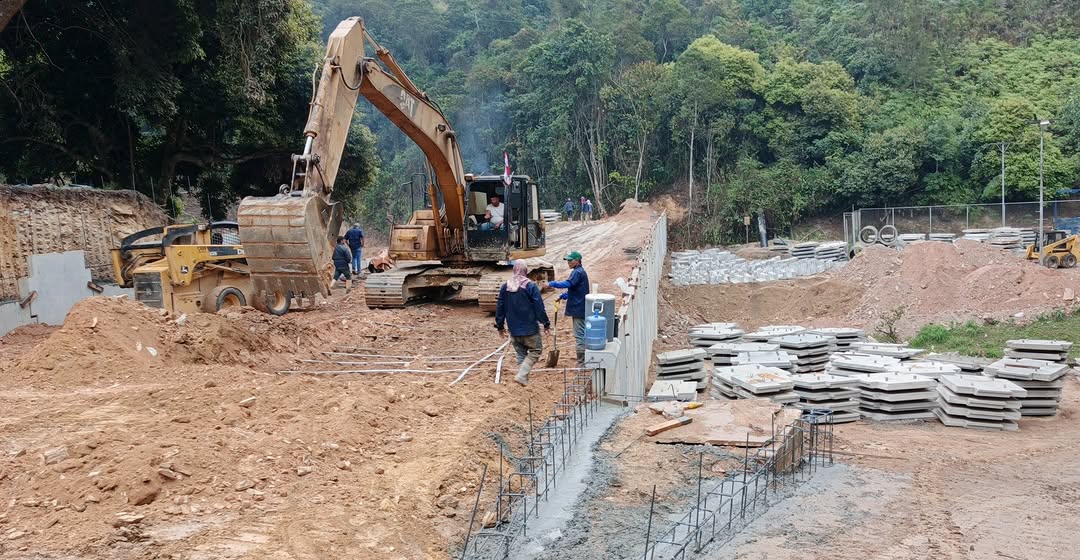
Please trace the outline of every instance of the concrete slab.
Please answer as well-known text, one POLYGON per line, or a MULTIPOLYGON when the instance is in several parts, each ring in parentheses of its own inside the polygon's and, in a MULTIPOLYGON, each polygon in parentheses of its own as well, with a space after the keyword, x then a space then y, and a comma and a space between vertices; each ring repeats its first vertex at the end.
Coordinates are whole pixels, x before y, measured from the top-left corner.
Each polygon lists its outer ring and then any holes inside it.
POLYGON ((675 364, 658 364, 656 368, 658 375, 665 375, 695 372, 705 368, 705 361, 694 361, 675 364))
POLYGON ((1057 407, 1050 407, 1048 408, 1031 408, 1021 409, 1021 417, 1042 417, 1055 416, 1058 412, 1057 407))
POLYGON ((653 384, 649 391, 647 396, 648 400, 653 401, 675 400, 682 401, 692 401, 696 396, 695 382, 661 380, 657 380, 653 384))
POLYGON ((766 342, 772 338, 792 334, 796 334, 805 331, 805 328, 798 326, 765 326, 754 332, 746 333, 742 338, 747 341, 766 342))
POLYGON ((800 349, 823 348, 830 346, 834 340, 832 337, 814 334, 800 333, 796 334, 788 334, 774 337, 768 340, 769 343, 779 344, 781 348, 790 349, 800 349))
POLYGON ((1010 379, 1011 382, 1025 389, 1063 389, 1065 382, 1065 378, 1061 377, 1053 381, 1040 381, 1026 380, 1010 379))
POLYGON ((939 408, 948 415, 954 417, 960 417, 978 420, 1005 421, 1009 420, 1016 421, 1020 420, 1021 416, 1020 410, 1006 409, 995 410, 954 405, 943 401, 939 401, 939 408))
POLYGON ((1034 359, 1055 362, 1065 362, 1068 357, 1068 352, 1046 352, 1026 350, 1020 350, 1006 349, 1004 352, 1005 357, 1016 358, 1034 359))
POLYGON ((827 408, 836 411, 856 411, 859 406, 859 402, 848 399, 842 399, 831 401, 826 401, 808 402, 800 398, 799 402, 793 405, 804 410, 827 408))
POLYGON ((889 412, 893 413, 926 410, 930 410, 938 406, 938 400, 923 400, 903 402, 892 402, 868 400, 860 397, 859 404, 860 409, 882 412, 889 412))
POLYGON ((740 371, 738 367, 727 376, 733 387, 744 389, 756 395, 786 391, 791 391, 794 386, 788 374, 777 368, 767 368, 763 370, 747 371, 740 371))
POLYGON ((916 348, 910 348, 905 345, 862 342, 852 343, 851 347, 859 352, 864 353, 873 354, 904 359, 911 358, 925 352, 925 350, 916 348))
POLYGON ((756 393, 737 386, 733 388, 733 392, 741 399, 766 398, 780 404, 793 404, 799 401, 798 396, 791 391, 782 391, 770 393, 756 393))
POLYGON ((878 356, 862 353, 845 352, 843 353, 836 353, 831 356, 831 364, 836 368, 852 371, 871 373, 887 372, 891 366, 899 364, 900 360, 896 358, 883 356, 878 356))
POLYGON ((860 401, 887 402, 907 402, 932 401, 937 399, 936 388, 928 389, 921 389, 901 391, 884 391, 862 388, 859 397, 860 401))
POLYGON ((890 367, 887 371, 895 373, 907 373, 921 375, 935 379, 937 379, 944 375, 961 374, 961 369, 958 365, 943 362, 931 361, 908 361, 899 363, 890 367))
POLYGON ((981 373, 984 366, 994 361, 975 357, 966 357, 944 356, 937 354, 929 354, 926 359, 941 363, 945 363, 955 365, 964 373, 981 373))
POLYGON ((688 362, 705 360, 707 352, 698 348, 690 349, 678 350, 661 353, 656 356, 657 363, 666 365, 669 364, 678 364, 688 362))
POLYGON ((1006 341, 1006 346, 1011 349, 1020 350, 1029 350, 1059 352, 1067 352, 1073 344, 1071 341, 1055 340, 1031 339, 1016 339, 1006 341))
POLYGON ((935 409, 932 414, 939 419, 945 426, 975 429, 995 430, 1008 431, 1016 431, 1020 428, 1015 421, 1007 421, 999 422, 984 420, 980 420, 954 416, 950 415, 942 409, 935 409))
POLYGON ((710 356, 734 356, 744 352, 767 352, 780 350, 779 345, 767 343, 747 342, 722 342, 710 346, 707 350, 710 356))
POLYGON ((787 353, 783 351, 771 351, 769 352, 746 352, 738 354, 730 359, 731 365, 737 365, 758 364, 766 366, 781 368, 789 368, 793 367, 795 363, 795 359, 787 353))
POLYGON ((792 376, 791 379, 794 385, 798 389, 809 390, 828 389, 851 388, 857 387, 857 381, 851 378, 847 377, 832 375, 825 373, 819 373, 817 374, 801 374, 792 376))
POLYGON ((1035 389, 1033 388, 1025 389, 1027 393, 1025 398, 1030 399, 1049 399, 1060 400, 1062 393, 1062 388, 1035 389))
POLYGON ((997 410, 1010 409, 1019 410, 1021 406, 1021 401, 1015 398, 980 397, 971 395, 961 395, 954 392, 944 385, 939 385, 937 389, 939 396, 942 401, 952 405, 997 410))
POLYGON ((825 423, 837 424, 854 422, 860 419, 861 415, 858 411, 839 411, 829 416, 830 421, 825 423))
POLYGON ((983 373, 993 377, 999 377, 1012 380, 1035 381, 1054 381, 1064 376, 1069 367, 1065 364, 1036 360, 1012 358, 1005 358, 985 367, 983 373))
POLYGON ((865 337, 865 331, 861 329, 848 327, 821 327, 817 328, 813 328, 808 331, 810 333, 836 337, 838 340, 842 338, 852 338, 865 337))
POLYGON ((1056 407, 1060 404, 1059 399, 1051 398, 1026 398, 1019 400, 1021 406, 1021 410, 1035 408, 1045 408, 1056 407))
POLYGON ((939 379, 940 384, 958 395, 970 395, 980 397, 1007 398, 1021 398, 1026 396, 1026 391, 1021 387, 1004 379, 992 378, 984 376, 966 375, 946 375, 939 379))
POLYGON ((860 409, 860 416, 876 421, 892 421, 915 420, 924 420, 936 418, 933 410, 913 412, 908 412, 894 413, 877 411, 860 409))
POLYGON ((881 373, 875 373, 863 377, 859 379, 859 384, 861 388, 888 392, 932 389, 937 385, 935 380, 924 376, 913 374, 881 373))
POLYGON ((801 400, 810 402, 826 401, 848 399, 857 399, 860 393, 858 389, 833 389, 817 390, 813 391, 796 388, 794 390, 801 400))
POLYGON ((730 322, 714 322, 710 323, 706 323, 693 326, 690 329, 691 332, 698 330, 726 330, 739 329, 738 323, 730 322))

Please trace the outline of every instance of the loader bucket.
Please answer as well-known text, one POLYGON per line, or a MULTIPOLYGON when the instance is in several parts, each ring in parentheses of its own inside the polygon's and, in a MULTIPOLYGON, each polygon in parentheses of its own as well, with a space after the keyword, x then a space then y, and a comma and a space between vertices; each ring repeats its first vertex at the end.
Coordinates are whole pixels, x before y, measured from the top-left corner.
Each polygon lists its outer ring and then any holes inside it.
POLYGON ((241 201, 238 211, 239 234, 250 272, 255 294, 264 291, 268 294, 304 294, 311 296, 318 293, 329 297, 329 284, 333 272, 332 253, 342 220, 341 204, 329 204, 318 196, 303 194, 299 196, 281 194, 273 197, 246 197, 241 201))

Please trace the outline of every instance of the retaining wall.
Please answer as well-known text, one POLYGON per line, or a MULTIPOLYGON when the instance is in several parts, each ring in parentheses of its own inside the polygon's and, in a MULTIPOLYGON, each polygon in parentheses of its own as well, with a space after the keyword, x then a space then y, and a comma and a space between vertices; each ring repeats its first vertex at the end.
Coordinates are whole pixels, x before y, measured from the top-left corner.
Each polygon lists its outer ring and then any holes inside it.
POLYGON ((617 313, 619 332, 616 342, 609 345, 606 353, 587 352, 586 360, 605 370, 604 393, 618 398, 623 397, 644 397, 646 379, 654 343, 658 330, 658 296, 667 248, 667 215, 665 211, 656 221, 640 251, 638 261, 631 274, 629 285, 633 290, 632 295, 624 299, 617 313))

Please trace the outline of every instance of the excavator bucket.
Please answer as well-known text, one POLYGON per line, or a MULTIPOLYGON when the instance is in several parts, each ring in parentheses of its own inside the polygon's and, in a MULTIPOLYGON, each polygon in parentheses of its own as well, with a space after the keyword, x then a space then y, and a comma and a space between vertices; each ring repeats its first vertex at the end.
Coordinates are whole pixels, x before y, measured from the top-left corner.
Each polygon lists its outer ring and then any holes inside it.
POLYGON ((332 255, 334 244, 342 223, 342 211, 339 203, 329 204, 318 196, 296 193, 300 196, 283 194, 272 197, 247 197, 242 200, 238 210, 239 233, 250 271, 255 293, 279 294, 286 297, 288 293, 312 295, 318 293, 329 297, 329 284, 333 272, 332 255))

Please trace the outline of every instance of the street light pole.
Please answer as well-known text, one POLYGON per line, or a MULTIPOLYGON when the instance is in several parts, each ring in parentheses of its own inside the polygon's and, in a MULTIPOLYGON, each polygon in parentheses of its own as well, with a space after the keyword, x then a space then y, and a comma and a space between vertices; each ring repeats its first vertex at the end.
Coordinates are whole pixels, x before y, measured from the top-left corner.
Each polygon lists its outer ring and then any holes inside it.
POLYGON ((1006 227, 1005 186, 1005 150, 1008 144, 1005 142, 1000 142, 999 144, 1001 152, 1001 223, 1002 227, 1006 227))
POLYGON ((1042 252, 1044 245, 1044 140, 1046 127, 1050 124, 1050 120, 1040 120, 1038 123, 1040 127, 1040 155, 1039 178, 1039 231, 1037 237, 1037 244, 1040 254, 1040 264, 1045 264, 1043 261, 1042 252))

